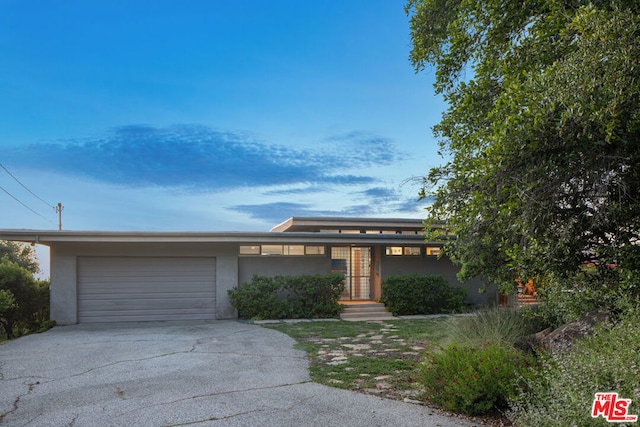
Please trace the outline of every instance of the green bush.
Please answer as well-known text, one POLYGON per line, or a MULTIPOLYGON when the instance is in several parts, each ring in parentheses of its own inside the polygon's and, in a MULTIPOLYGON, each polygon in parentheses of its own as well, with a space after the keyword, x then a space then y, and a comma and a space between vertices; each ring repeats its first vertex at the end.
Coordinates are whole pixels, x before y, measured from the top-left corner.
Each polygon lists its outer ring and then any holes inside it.
POLYGON ((509 402, 519 390, 518 381, 531 375, 528 366, 536 362, 532 356, 518 351, 510 346, 487 344, 480 348, 452 345, 440 352, 435 351, 427 353, 427 359, 420 368, 428 400, 447 410, 472 415, 491 413, 508 408, 509 402))
POLYGON ((280 318, 285 310, 284 303, 278 294, 280 289, 280 285, 274 277, 259 276, 255 275, 250 283, 243 283, 241 287, 232 289, 228 291, 229 298, 232 305, 238 312, 240 317, 249 318, 280 318))
POLYGON ((338 302, 344 289, 344 275, 341 273, 333 273, 325 275, 312 275, 290 276, 283 278, 285 281, 284 290, 288 292, 286 298, 291 309, 291 315, 295 318, 330 317, 338 316, 341 308, 338 302))
POLYGON ((593 267, 584 267, 579 273, 572 277, 566 278, 557 278, 552 276, 540 279, 536 284, 539 303, 537 307, 529 310, 528 317, 539 325, 540 329, 548 327, 556 328, 575 319, 588 312, 601 308, 616 312, 626 308, 629 300, 633 301, 640 296, 640 279, 630 276, 624 280, 620 280, 620 275, 624 276, 623 272, 613 268, 608 275, 596 275, 593 267))
POLYGON ((382 301, 394 316, 403 315, 431 314, 463 312, 468 310, 467 297, 469 292, 463 288, 451 287, 442 276, 432 276, 416 274, 400 275, 387 277, 382 283, 382 301))
POLYGON ((617 323, 601 324, 595 330, 594 335, 579 340, 568 354, 544 357, 542 365, 534 377, 529 377, 520 393, 514 396, 511 403, 512 409, 511 417, 516 425, 529 426, 602 426, 611 425, 601 417, 595 419, 590 416, 595 392, 617 392, 620 398, 632 399, 628 414, 640 415, 640 321, 640 305, 636 302, 635 306, 623 313, 617 323))
POLYGON ((340 310, 339 298, 344 288, 344 275, 339 273, 321 275, 279 276, 271 277, 255 275, 250 283, 243 283, 240 287, 228 291, 232 306, 237 309, 240 316, 244 318, 259 319, 337 317, 340 310))
POLYGON ((49 329, 52 323, 48 321, 49 315, 49 282, 36 280, 33 276, 32 272, 5 257, 0 260, 0 336, 4 335, 9 339, 30 333, 49 329))

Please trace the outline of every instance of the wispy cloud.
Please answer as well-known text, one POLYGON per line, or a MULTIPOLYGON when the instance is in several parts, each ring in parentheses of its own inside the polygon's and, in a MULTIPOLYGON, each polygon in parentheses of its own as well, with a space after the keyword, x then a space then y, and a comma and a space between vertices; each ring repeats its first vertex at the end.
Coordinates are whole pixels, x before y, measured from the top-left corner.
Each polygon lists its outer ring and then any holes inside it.
MULTIPOLYGON (((46 181, 65 183, 56 187, 56 199, 64 201, 70 208, 64 213, 70 224, 80 224, 95 216, 91 211, 97 205, 114 206, 115 211, 108 218, 116 218, 119 225, 99 223, 97 227, 129 229, 140 228, 150 214, 158 224, 159 218, 188 217, 179 226, 207 228, 214 211, 241 224, 275 224, 291 216, 397 216, 420 215, 421 204, 407 198, 400 186, 394 185, 383 172, 403 163, 406 154, 398 151, 392 140, 361 132, 354 132, 324 139, 314 148, 299 148, 289 141, 290 146, 266 142, 240 133, 222 131, 203 126, 183 125, 161 128, 137 125, 114 128, 105 137, 69 139, 19 147, 0 148, 0 158, 10 167, 34 172, 39 176, 47 176, 46 181), (133 206, 141 218, 117 213, 133 206), (174 200, 179 209, 168 208, 159 200, 174 200), (106 199, 123 201, 128 197, 136 203, 109 203, 106 199)), ((235 229, 238 225, 231 221, 230 227, 235 229)))
POLYGON ((414 213, 419 214, 423 217, 425 208, 432 203, 432 198, 427 198, 419 201, 416 196, 415 198, 405 199, 389 207, 397 212, 402 213, 414 213))
POLYGON ((376 201, 383 202, 397 201, 401 196, 397 190, 389 188, 377 187, 373 188, 367 189, 360 192, 359 191, 359 195, 364 198, 369 199, 376 201))
POLYGON ((387 165, 399 160, 405 159, 405 154, 388 149, 393 146, 393 142, 389 139, 365 132, 356 131, 340 135, 335 135, 325 139, 328 143, 337 145, 335 146, 344 151, 344 159, 351 163, 363 166, 380 165, 387 165))
POLYGON ((344 212, 325 210, 319 210, 313 209, 312 205, 295 203, 281 202, 273 202, 275 203, 253 204, 238 205, 229 207, 229 209, 246 214, 253 218, 264 220, 274 224, 280 223, 285 219, 292 216, 346 216, 344 212))
POLYGON ((258 204, 244 204, 232 206, 228 206, 227 209, 249 215, 251 218, 263 220, 272 223, 279 223, 284 219, 293 216, 327 216, 348 217, 359 216, 363 217, 372 216, 421 216, 424 206, 415 200, 401 199, 403 200, 395 199, 394 201, 381 203, 372 200, 368 203, 355 204, 332 210, 322 210, 314 208, 312 204, 278 202, 258 204))
POLYGON ((271 190, 265 191, 263 194, 266 196, 281 196, 302 195, 306 195, 324 193, 331 193, 332 191, 329 187, 325 186, 315 185, 306 185, 299 187, 279 188, 271 190))
POLYGON ((220 131, 205 126, 181 125, 164 128, 137 125, 114 128, 107 136, 99 138, 72 139, 6 149, 1 153, 5 162, 12 165, 36 167, 41 170, 91 178, 114 184, 129 186, 146 186, 181 187, 196 190, 219 191, 248 186, 254 187, 281 186, 300 184, 312 186, 373 184, 378 180, 364 169, 377 165, 389 165, 402 157, 391 140, 361 133, 356 133, 330 138, 328 143, 337 145, 329 150, 323 143, 316 149, 300 149, 282 145, 267 143, 236 133, 220 131))
POLYGON ((372 204, 357 204, 334 210, 327 210, 315 209, 311 204, 304 204, 281 202, 273 202, 275 203, 253 204, 246 204, 227 207, 228 209, 248 215, 252 218, 262 220, 272 224, 276 224, 291 216, 314 217, 355 217, 353 216, 364 217, 378 215, 388 216, 400 213, 405 217, 408 213, 416 212, 416 205, 410 206, 404 206, 410 209, 404 211, 396 210, 400 205, 381 207, 383 206, 372 204))

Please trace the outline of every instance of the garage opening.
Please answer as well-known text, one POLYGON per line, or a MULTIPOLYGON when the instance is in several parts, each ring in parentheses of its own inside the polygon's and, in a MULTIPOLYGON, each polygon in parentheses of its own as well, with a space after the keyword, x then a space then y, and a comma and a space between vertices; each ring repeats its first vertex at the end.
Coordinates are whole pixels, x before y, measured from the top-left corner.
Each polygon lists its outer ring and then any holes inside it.
POLYGON ((216 318, 216 258, 169 257, 78 257, 78 323, 145 321, 192 320, 208 320, 216 318))

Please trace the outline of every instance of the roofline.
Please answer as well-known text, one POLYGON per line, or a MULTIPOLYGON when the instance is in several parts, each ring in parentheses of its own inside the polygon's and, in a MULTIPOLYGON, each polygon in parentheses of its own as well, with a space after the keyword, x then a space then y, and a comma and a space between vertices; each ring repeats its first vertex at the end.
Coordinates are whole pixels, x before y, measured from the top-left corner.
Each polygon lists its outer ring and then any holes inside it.
POLYGON ((312 216, 292 216, 283 222, 286 222, 292 220, 299 220, 322 221, 333 222, 331 221, 342 222, 418 222, 422 223, 423 219, 409 218, 391 218, 369 217, 330 217, 320 216, 316 217, 312 216))
POLYGON ((421 244, 442 245, 442 242, 425 242, 423 235, 392 234, 349 234, 306 232, 290 232, 284 233, 262 232, 178 232, 120 231, 74 231, 66 230, 62 231, 42 230, 9 230, 0 230, 0 240, 19 241, 29 243, 48 245, 65 242, 74 243, 217 243, 294 243, 341 244, 345 245, 356 244, 370 245, 377 244, 397 245, 402 244, 421 244))
POLYGON ((411 228, 423 228, 423 220, 410 218, 373 218, 351 217, 301 217, 293 216, 272 228, 271 232, 280 232, 285 231, 294 226, 306 225, 331 227, 340 226, 337 228, 348 228, 358 225, 362 227, 378 227, 403 228, 410 224, 411 228))

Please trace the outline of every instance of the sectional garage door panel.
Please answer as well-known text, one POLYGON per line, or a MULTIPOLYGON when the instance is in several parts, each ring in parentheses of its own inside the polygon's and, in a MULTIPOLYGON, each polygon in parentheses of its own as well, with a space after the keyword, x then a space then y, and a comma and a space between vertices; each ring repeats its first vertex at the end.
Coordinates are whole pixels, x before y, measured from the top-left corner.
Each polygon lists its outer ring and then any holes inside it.
POLYGON ((79 323, 105 322, 182 320, 202 320, 215 319, 215 294, 216 258, 132 257, 79 257, 78 262, 78 319, 79 323))

